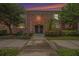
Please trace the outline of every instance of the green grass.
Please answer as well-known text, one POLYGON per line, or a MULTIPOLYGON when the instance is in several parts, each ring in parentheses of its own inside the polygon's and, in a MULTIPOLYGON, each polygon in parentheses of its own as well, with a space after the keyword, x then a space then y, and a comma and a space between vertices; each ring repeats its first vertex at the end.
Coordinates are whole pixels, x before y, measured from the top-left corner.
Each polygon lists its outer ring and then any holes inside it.
POLYGON ((69 49, 61 48, 57 50, 58 55, 63 56, 79 56, 79 50, 69 49))
POLYGON ((79 40, 79 37, 73 36, 63 36, 59 37, 47 37, 48 40, 79 40))
POLYGON ((20 51, 14 48, 1 48, 0 51, 0 56, 16 56, 19 52, 20 51))

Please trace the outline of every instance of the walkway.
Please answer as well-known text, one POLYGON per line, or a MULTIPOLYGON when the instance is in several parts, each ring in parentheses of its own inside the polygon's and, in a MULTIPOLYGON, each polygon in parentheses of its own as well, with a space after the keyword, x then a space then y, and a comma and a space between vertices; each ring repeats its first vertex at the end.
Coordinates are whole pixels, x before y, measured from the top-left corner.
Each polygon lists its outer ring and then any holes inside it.
POLYGON ((57 55, 54 49, 51 48, 43 34, 37 34, 33 35, 33 36, 29 42, 25 44, 23 49, 21 53, 18 55, 27 56, 48 56, 52 54, 53 55, 57 55))
POLYGON ((54 47, 52 45, 55 44, 57 48, 58 47, 66 48, 73 49, 79 49, 79 40, 75 40, 77 39, 73 40, 49 40, 49 41, 51 45, 51 47, 54 47))
POLYGON ((13 48, 22 49, 22 48, 25 44, 26 42, 27 44, 28 40, 16 39, 0 39, 0 48, 13 48))
POLYGON ((22 49, 19 55, 17 56, 21 55, 22 56, 46 56, 53 55, 51 56, 58 55, 56 53, 56 49, 63 48, 75 49, 79 49, 79 40, 78 39, 76 40, 77 39, 73 40, 68 39, 70 40, 63 40, 59 39, 61 40, 56 39, 56 40, 53 39, 48 41, 44 36, 45 35, 40 34, 36 34, 34 35, 33 36, 30 40, 16 39, 6 39, 2 40, 1 38, 0 43, 0 48, 15 48, 22 49))

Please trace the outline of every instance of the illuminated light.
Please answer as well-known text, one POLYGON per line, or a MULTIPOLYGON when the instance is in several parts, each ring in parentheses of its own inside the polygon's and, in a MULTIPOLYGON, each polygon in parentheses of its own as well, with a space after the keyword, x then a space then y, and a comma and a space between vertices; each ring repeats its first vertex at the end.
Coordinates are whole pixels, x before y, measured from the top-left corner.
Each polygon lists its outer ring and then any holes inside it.
POLYGON ((19 26, 19 28, 24 28, 24 26, 19 26))
POLYGON ((36 16, 36 20, 39 21, 41 21, 41 16, 36 16))
POLYGON ((25 28, 24 25, 25 24, 19 24, 18 28, 25 28))

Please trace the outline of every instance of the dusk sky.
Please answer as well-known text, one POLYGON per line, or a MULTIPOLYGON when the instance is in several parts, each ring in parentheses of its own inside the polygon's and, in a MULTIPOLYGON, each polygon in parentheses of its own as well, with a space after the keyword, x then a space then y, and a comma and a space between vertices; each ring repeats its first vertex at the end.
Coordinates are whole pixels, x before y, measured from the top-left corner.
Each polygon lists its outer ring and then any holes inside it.
POLYGON ((22 6, 28 10, 50 10, 54 9, 57 10, 55 9, 60 8, 64 5, 60 3, 22 3, 21 6, 22 6))
MULTIPOLYGON (((40 6, 54 5, 58 3, 22 3, 21 5, 26 8, 39 7, 40 6)), ((59 3, 58 4, 59 4, 59 3)))

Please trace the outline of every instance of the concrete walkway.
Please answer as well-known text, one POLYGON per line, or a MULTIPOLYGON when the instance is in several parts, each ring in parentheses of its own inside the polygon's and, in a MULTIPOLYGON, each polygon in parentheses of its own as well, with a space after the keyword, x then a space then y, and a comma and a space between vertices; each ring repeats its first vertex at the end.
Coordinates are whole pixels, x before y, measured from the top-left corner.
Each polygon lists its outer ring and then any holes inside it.
POLYGON ((52 47, 54 47, 52 45, 55 44, 57 48, 59 47, 60 48, 64 48, 75 49, 79 49, 79 40, 49 40, 50 43, 52 47))
POLYGON ((58 39, 54 40, 47 40, 46 36, 45 38, 43 34, 35 34, 34 36, 33 34, 33 38, 32 36, 30 40, 14 39, 8 39, 0 40, 0 48, 15 48, 22 49, 18 56, 47 56, 51 55, 52 56, 57 55, 56 50, 56 49, 63 48, 75 49, 79 49, 79 40, 56 40, 58 39))
POLYGON ((52 54, 53 55, 57 55, 56 51, 53 49, 51 47, 47 41, 43 34, 37 34, 33 35, 33 36, 29 42, 25 44, 23 49, 20 53, 19 55, 22 56, 48 56, 52 54))
POLYGON ((27 44, 27 40, 17 39, 2 39, 4 40, 0 40, 0 48, 13 48, 22 49, 22 48, 25 44, 26 42, 27 44))

